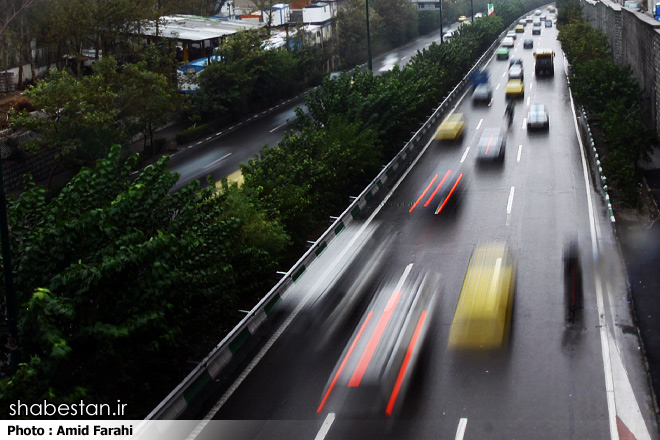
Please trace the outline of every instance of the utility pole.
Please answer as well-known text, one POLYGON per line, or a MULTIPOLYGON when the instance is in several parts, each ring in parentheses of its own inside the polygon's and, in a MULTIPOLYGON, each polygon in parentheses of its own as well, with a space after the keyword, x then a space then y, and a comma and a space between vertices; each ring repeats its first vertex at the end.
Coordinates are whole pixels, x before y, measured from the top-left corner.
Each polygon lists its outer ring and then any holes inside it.
POLYGON ((474 23, 474 15, 473 0, 470 0, 471 6, 471 23, 474 23))
POLYGON ((442 0, 439 0, 440 7, 439 11, 440 23, 440 30, 441 44, 445 43, 444 42, 443 33, 442 11, 442 0))
POLYGON ((373 71, 372 61, 372 57, 370 41, 370 37, 369 16, 369 5, 368 0, 365 0, 366 8, 366 21, 367 39, 368 61, 368 67, 369 71, 373 71))

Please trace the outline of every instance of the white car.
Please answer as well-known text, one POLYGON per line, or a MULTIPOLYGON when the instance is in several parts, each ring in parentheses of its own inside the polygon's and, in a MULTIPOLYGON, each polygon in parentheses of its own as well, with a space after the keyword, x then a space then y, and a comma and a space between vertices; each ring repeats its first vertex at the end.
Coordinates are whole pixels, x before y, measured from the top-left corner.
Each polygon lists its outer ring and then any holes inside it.
POLYGON ((536 103, 530 106, 527 117, 527 127, 529 130, 534 129, 549 129, 549 119, 547 111, 544 105, 536 103))
POLYGON ((506 47, 512 47, 514 46, 514 42, 513 38, 509 37, 504 37, 501 42, 501 46, 506 47))
POLYGON ((522 65, 518 64, 514 64, 510 66, 508 74, 510 80, 511 79, 519 79, 523 80, 524 78, 524 74, 523 70, 522 65))

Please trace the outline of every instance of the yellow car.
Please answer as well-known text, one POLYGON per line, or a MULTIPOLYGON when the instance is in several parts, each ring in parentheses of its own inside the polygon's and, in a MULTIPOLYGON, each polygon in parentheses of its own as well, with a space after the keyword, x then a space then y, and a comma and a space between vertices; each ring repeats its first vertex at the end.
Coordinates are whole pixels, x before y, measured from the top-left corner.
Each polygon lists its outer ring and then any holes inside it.
POLYGON ((524 33, 525 29, 525 26, 521 24, 520 24, 515 27, 515 32, 518 33, 524 33))
POLYGON ((518 79, 510 79, 506 85, 505 94, 506 98, 522 98, 524 95, 524 85, 522 80, 518 79))
POLYGON ((467 17, 462 15, 463 16, 459 16, 458 19, 459 22, 463 22, 467 21, 467 17))
POLYGON ((448 348, 473 350, 480 349, 495 349, 503 346, 507 343, 513 310, 515 277, 515 264, 505 243, 495 242, 478 246, 472 255, 465 278, 450 330, 448 348))
POLYGON ((465 127, 465 120, 462 113, 452 113, 445 118, 438 128, 434 136, 434 140, 456 140, 462 135, 465 127))

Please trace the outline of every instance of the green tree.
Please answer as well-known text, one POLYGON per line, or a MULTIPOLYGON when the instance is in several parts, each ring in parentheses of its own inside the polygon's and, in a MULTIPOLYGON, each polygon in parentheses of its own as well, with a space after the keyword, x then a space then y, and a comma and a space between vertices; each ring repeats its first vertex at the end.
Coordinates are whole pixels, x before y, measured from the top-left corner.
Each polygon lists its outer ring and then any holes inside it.
POLYGON ((197 181, 174 193, 169 192, 179 176, 167 170, 167 156, 132 179, 138 157, 120 160, 120 147, 113 147, 108 158, 100 160, 94 169, 83 168, 57 197, 48 202, 43 189, 28 183, 28 190, 9 205, 15 285, 21 309, 19 318, 21 358, 29 359, 10 380, 0 381, 0 397, 4 401, 29 398, 57 403, 83 397, 97 402, 119 399, 128 404, 129 417, 142 418, 185 374, 185 362, 203 356, 239 320, 238 305, 255 297, 274 283, 275 262, 288 240, 280 228, 257 209, 258 205, 232 187, 223 192, 212 187, 201 190, 197 181), (265 237, 253 238, 252 232, 265 233, 265 237))
MULTIPOLYGON (((365 2, 360 0, 348 0, 343 3, 342 8, 338 11, 337 18, 339 33, 338 49, 342 61, 345 65, 352 66, 366 62, 367 58, 366 11, 365 2)), ((373 0, 369 4, 370 35, 373 55, 384 51, 386 46, 385 42, 386 34, 385 26, 382 19, 373 6, 373 0)))
POLYGON ((295 244, 299 245, 309 238, 309 233, 329 215, 343 209, 348 201, 348 195, 354 193, 375 175, 379 168, 381 154, 378 142, 374 132, 347 118, 331 117, 326 128, 322 131, 310 124, 306 126, 298 133, 288 132, 278 146, 264 148, 258 157, 241 166, 245 190, 259 200, 261 205, 275 218, 279 218, 295 244))
POLYGON ((47 80, 41 81, 24 92, 34 106, 40 113, 35 117, 24 111, 14 118, 14 126, 37 132, 39 136, 28 143, 27 147, 31 149, 50 148, 57 148, 63 160, 78 166, 95 159, 107 153, 107 149, 112 142, 120 142, 123 138, 122 130, 116 120, 119 112, 115 104, 116 95, 100 76, 92 76, 79 80, 64 71, 60 72, 54 71, 47 80))
POLYGON ((609 46, 607 38, 603 32, 597 29, 592 28, 588 23, 581 19, 573 21, 569 24, 562 26, 557 39, 561 42, 562 48, 568 60, 571 65, 579 65, 594 60, 611 60, 611 55, 609 52, 609 46))
POLYGON ((155 153, 153 139, 156 129, 171 120, 174 112, 181 101, 178 93, 168 82, 164 75, 149 71, 146 67, 146 61, 136 64, 129 64, 124 67, 120 75, 121 81, 121 87, 119 91, 119 99, 122 110, 122 121, 126 127, 131 128, 130 132, 139 132, 143 135, 145 155, 151 156, 155 153))
POLYGON ((414 38, 418 35, 418 19, 416 11, 416 6, 408 0, 372 0, 376 11, 382 19, 385 30, 388 47, 392 48, 397 47, 414 38))

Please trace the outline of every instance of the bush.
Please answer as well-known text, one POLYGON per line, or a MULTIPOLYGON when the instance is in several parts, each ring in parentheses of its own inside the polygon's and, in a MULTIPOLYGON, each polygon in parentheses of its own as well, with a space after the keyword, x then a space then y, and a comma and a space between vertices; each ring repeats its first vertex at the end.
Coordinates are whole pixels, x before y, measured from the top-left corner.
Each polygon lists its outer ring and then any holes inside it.
POLYGON ((210 123, 195 125, 184 130, 176 135, 176 141, 178 145, 182 145, 198 139, 201 137, 213 132, 216 127, 210 123))

